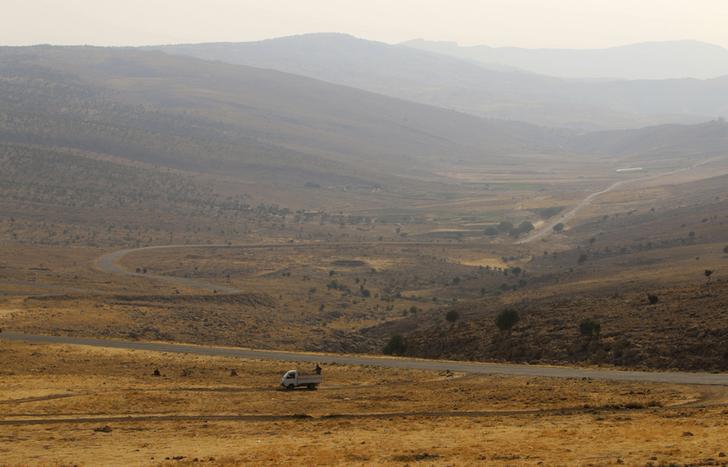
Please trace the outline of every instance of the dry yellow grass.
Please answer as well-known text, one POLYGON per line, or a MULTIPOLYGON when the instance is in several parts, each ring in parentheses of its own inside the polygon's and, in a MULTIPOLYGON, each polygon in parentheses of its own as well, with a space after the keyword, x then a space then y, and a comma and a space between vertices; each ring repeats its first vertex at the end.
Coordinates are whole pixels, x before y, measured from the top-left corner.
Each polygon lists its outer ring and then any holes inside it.
POLYGON ((296 364, 53 345, 36 345, 1 342, 2 361, 0 395, 0 463, 10 465, 129 465, 133 464, 176 465, 203 462, 213 465, 333 464, 362 465, 456 465, 613 464, 620 460, 629 465, 666 462, 703 462, 727 450, 725 433, 728 428, 725 393, 717 390, 647 384, 439 374, 421 371, 339 366, 324 367, 325 383, 319 391, 277 391, 280 374, 296 364), (707 398, 712 406, 694 406, 707 398), (163 376, 151 376, 157 367, 163 376), (110 432, 95 430, 109 426, 110 432))

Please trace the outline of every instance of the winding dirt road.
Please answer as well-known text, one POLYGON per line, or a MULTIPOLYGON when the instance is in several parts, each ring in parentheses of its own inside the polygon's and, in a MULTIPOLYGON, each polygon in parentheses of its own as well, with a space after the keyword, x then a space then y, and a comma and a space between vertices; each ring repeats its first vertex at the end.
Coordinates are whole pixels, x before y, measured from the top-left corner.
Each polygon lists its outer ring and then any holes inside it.
POLYGON ((576 214, 591 204, 595 199, 624 185, 645 182, 689 171, 715 161, 722 160, 722 157, 717 157, 698 162, 688 167, 674 170, 663 173, 654 174, 643 177, 618 181, 613 183, 604 189, 590 194, 576 205, 559 215, 554 219, 543 225, 526 237, 515 242, 517 244, 526 244, 545 237, 553 233, 553 228, 559 224, 565 224, 576 216, 576 214))
MULTIPOLYGON (((119 250, 101 256, 95 262, 96 269, 105 273, 137 277, 165 282, 173 286, 183 286, 226 294, 238 294, 243 292, 236 288, 198 279, 162 275, 151 273, 139 273, 128 269, 120 264, 123 258, 132 253, 142 253, 147 251, 181 249, 244 249, 253 250, 276 249, 304 249, 308 250, 315 249, 357 247, 378 247, 385 246, 445 248, 471 248, 479 246, 473 243, 444 243, 422 242, 343 242, 339 243, 261 243, 239 244, 183 244, 152 246, 119 250)), ((485 243, 483 247, 493 247, 485 243)))

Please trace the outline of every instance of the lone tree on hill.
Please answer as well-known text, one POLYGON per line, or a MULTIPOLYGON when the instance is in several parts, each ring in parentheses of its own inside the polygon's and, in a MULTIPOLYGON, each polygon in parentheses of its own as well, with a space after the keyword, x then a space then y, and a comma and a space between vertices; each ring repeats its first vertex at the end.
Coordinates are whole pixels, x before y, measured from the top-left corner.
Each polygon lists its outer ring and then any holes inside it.
POLYGON ((505 233, 509 234, 512 230, 513 231, 514 227, 512 223, 507 221, 503 221, 498 224, 497 228, 500 233, 505 233))
POLYGON ((520 317, 517 311, 510 309, 506 309, 499 313, 496 318, 495 322, 497 327, 502 331, 506 332, 510 332, 513 327, 517 324, 520 319, 520 317))
POLYGON ((583 320, 580 324, 579 328, 580 332, 583 336, 594 337, 598 337, 601 331, 601 325, 596 321, 590 318, 588 318, 583 320))
POLYGON ((389 341, 386 345, 383 350, 384 354, 389 355, 403 355, 406 350, 406 341, 402 335, 396 334, 391 337, 389 341))
POLYGON ((451 310, 447 312, 445 317, 447 321, 452 323, 456 322, 459 318, 459 313, 455 310, 451 310))

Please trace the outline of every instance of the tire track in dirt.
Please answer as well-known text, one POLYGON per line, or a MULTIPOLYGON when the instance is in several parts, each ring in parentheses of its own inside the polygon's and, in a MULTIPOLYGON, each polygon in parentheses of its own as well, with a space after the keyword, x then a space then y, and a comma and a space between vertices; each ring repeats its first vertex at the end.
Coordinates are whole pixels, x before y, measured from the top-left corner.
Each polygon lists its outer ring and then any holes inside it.
POLYGON ((547 416, 572 415, 585 413, 624 412, 635 412, 659 409, 641 406, 615 405, 608 406, 556 408, 550 409, 505 410, 479 411, 413 411, 358 413, 337 413, 317 415, 301 414, 217 414, 185 415, 181 414, 169 415, 135 415, 89 416, 59 418, 49 417, 44 414, 36 418, 14 419, 0 419, 0 426, 18 426, 64 424, 118 423, 157 422, 199 421, 207 422, 212 421, 266 422, 275 421, 300 420, 317 421, 350 419, 378 419, 401 418, 482 418, 528 416, 547 416))

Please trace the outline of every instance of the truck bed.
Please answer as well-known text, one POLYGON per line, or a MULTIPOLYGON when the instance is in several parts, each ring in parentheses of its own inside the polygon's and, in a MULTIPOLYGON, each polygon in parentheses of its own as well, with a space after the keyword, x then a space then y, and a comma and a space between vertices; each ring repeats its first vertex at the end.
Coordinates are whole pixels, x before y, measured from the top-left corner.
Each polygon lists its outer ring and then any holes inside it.
POLYGON ((299 374, 296 382, 300 385, 307 384, 320 384, 323 378, 322 375, 312 374, 299 374))

